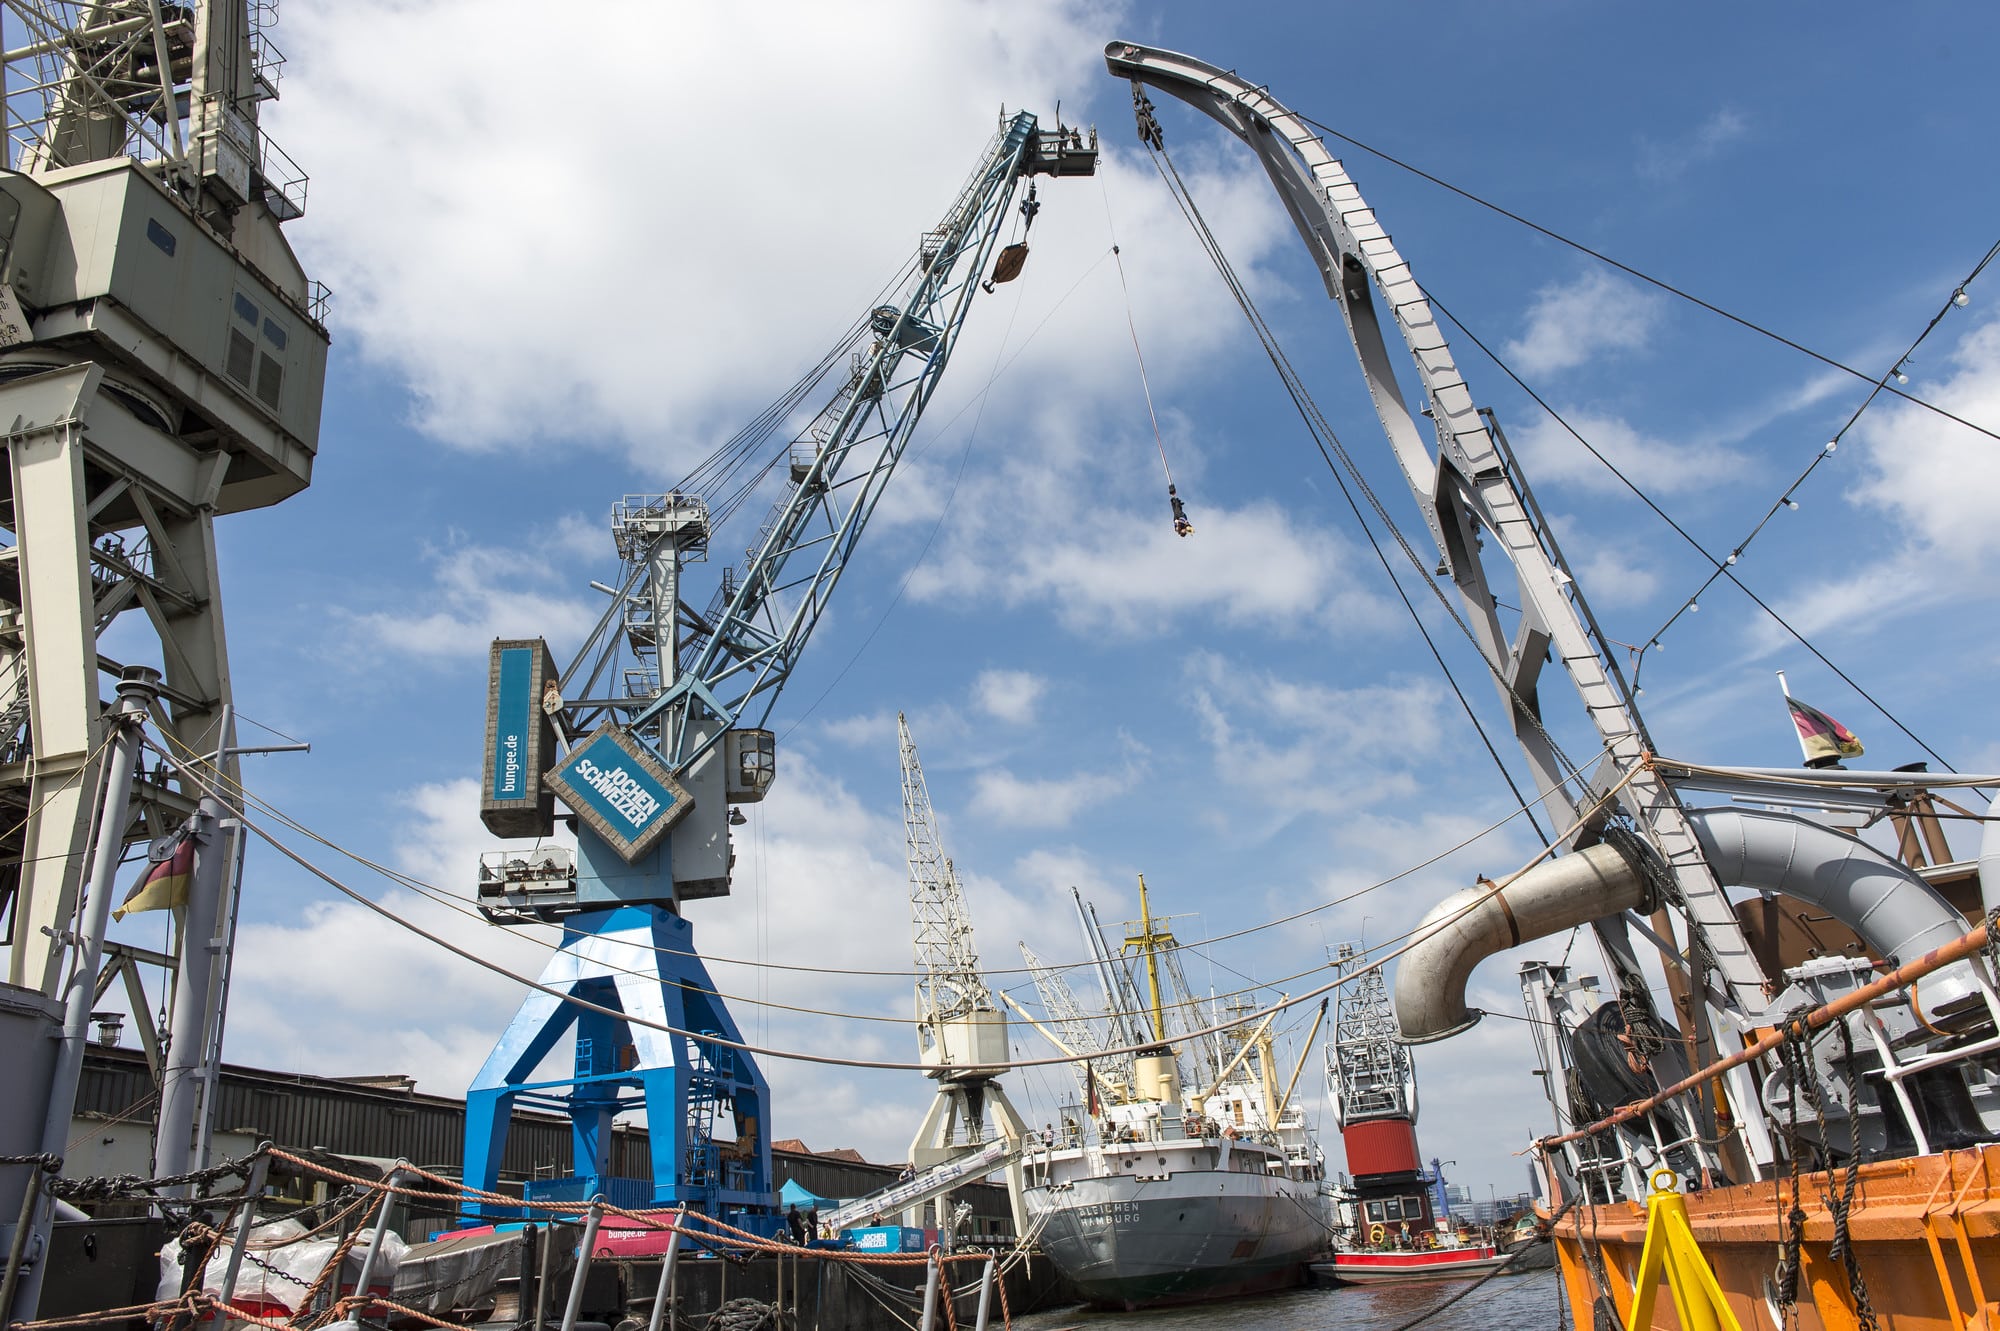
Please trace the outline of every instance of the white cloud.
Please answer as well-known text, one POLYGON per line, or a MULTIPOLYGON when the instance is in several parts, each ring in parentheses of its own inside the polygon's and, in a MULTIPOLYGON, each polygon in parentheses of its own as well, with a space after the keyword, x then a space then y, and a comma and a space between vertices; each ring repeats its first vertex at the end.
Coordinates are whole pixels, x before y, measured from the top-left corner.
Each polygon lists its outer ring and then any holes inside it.
MULTIPOLYGON (((1994 522, 1994 497, 2000 494, 2000 444, 1912 404, 1879 400, 1850 437, 1861 441, 1864 475, 1855 492, 1862 503, 1890 512, 1913 546, 1962 566, 1989 560, 2000 551, 2000 523, 1994 522)), ((2000 429, 2000 320, 1990 320, 1967 333, 1945 361, 1950 372, 1940 381, 1923 385, 1924 397, 1953 413, 1990 429, 2000 429)))
POLYGON ((1211 750, 1218 789, 1256 793, 1256 817, 1265 836, 1303 811, 1339 813, 1344 820, 1383 802, 1415 794, 1414 771, 1443 741, 1444 693, 1441 685, 1426 679, 1344 688, 1291 679, 1234 663, 1217 654, 1203 651, 1190 660, 1186 672, 1192 686, 1190 703, 1211 750))
MULTIPOLYGON (((347 899, 312 902, 294 919, 246 921, 240 929, 229 1031, 230 1061, 330 1075, 401 1073, 417 1076, 426 1091, 460 1095, 488 1054, 525 991, 514 981, 475 966, 347 899), (312 1013, 311 1040, 300 1040, 300 1013, 312 1013)), ((455 899, 458 909, 384 880, 346 859, 323 852, 309 855, 332 874, 408 921, 517 973, 536 976, 547 953, 547 933, 494 927, 472 911, 469 901, 479 853, 500 845, 478 822, 477 781, 465 779, 417 787, 395 797, 407 820, 397 828, 393 866, 455 899)), ((273 899, 269 883, 293 876, 275 852, 253 843, 246 870, 245 898, 273 899)), ((298 836, 282 836, 303 854, 308 848, 298 836)))
POLYGON ((1691 133, 1677 140, 1661 141, 1641 139, 1637 172, 1643 178, 1659 184, 1676 180, 1692 167, 1714 158, 1725 148, 1743 138, 1749 130, 1749 121, 1738 111, 1725 107, 1713 113, 1691 133))
POLYGON ((1622 608, 1639 606, 1648 601, 1659 587, 1660 575, 1656 568, 1638 560, 1629 552, 1616 549, 1600 549, 1588 556, 1579 570, 1579 577, 1592 604, 1604 608, 1622 608))
POLYGON ((1157 512, 1136 511, 1101 498, 1085 503, 1071 484, 1054 486, 1072 493, 1040 495, 1004 512, 988 506, 962 520, 951 549, 927 562, 911 579, 911 593, 921 599, 973 603, 981 596, 996 596, 1004 605, 1044 604, 1075 633, 1156 634, 1189 617, 1204 616, 1229 625, 1255 624, 1285 630, 1311 624, 1379 625, 1386 622, 1384 605, 1354 582, 1349 548, 1329 529, 1304 525, 1274 503, 1259 502, 1233 508, 1189 504, 1198 532, 1187 539, 1174 535, 1162 500, 1157 512), (1029 559, 997 561, 987 553, 1002 539, 1034 552, 1029 559), (1021 540, 1022 522, 1029 524, 1032 539, 1021 540))
POLYGON ((975 704, 990 716, 1013 725, 1027 725, 1035 719, 1036 707, 1049 686, 1046 678, 1028 671, 1000 669, 990 669, 981 672, 974 682, 973 693, 975 704))
MULTIPOLYGON (((2000 551, 2000 527, 1992 519, 1993 496, 2000 493, 2000 444, 1910 403, 1878 401, 1848 435, 1860 471, 1847 496, 1851 502, 1887 515, 1894 544, 1887 550, 1863 551, 1844 567, 1790 592, 1779 604, 1780 613, 1805 637, 1906 616, 1953 601, 1990 597, 1985 570, 2000 551)), ((2000 320, 1991 320, 1968 331, 1942 362, 1947 371, 1923 394, 1928 401, 1987 428, 2000 427, 2000 320)), ((1762 656, 1794 640, 1775 624, 1761 623, 1751 633, 1751 651, 1762 656)), ((1803 504, 1826 503, 1810 489, 1801 492, 1803 504)), ((1839 468, 1851 454, 1845 449, 1826 465, 1839 468)))
POLYGON ((1629 353, 1644 350, 1663 313, 1663 298, 1622 278, 1616 278, 1599 269, 1589 269, 1573 282, 1547 286, 1538 291, 1522 335, 1505 346, 1506 353, 1524 375, 1546 375, 1574 369, 1608 353, 1629 353))
MULTIPOLYGON (((1747 471, 1746 457, 1714 439, 1693 439, 1676 442, 1644 434, 1621 417, 1565 407, 1563 415, 1584 439, 1642 490, 1655 497, 1702 492, 1747 471)), ((1515 436, 1517 449, 1534 484, 1573 484, 1592 491, 1629 495, 1626 486, 1555 421, 1543 417, 1515 436)))
POLYGON ((1002 824, 1015 827, 1062 828, 1089 809, 1130 790, 1139 778, 1135 766, 1112 772, 1079 772, 1066 777, 1022 778, 1003 768, 980 772, 974 777, 973 810, 1002 824))
MULTIPOLYGON (((523 555, 523 550, 459 542, 425 551, 433 582, 429 594, 412 598, 415 604, 411 611, 340 612, 377 647, 398 655, 438 661, 484 654, 494 638, 542 636, 558 647, 577 644, 602 612, 602 605, 577 600, 570 594, 575 585, 561 568, 523 555)), ((554 553, 597 554, 601 540, 587 547, 580 536, 581 522, 566 521, 555 526, 546 549, 554 553)))
POLYGON ((993 128, 995 107, 1027 105, 1051 116, 1062 94, 1101 82, 1102 11, 1081 0, 1026 0, 1010 7, 875 0, 833 8, 804 2, 698 7, 606 0, 585 23, 556 21, 528 0, 446 0, 422 6, 359 0, 332 8, 286 11, 286 97, 269 118, 278 141, 313 173, 312 209, 300 234, 309 265, 336 288, 335 320, 371 360, 409 382, 419 427, 444 442, 474 449, 598 435, 617 443, 651 439, 650 462, 663 468, 727 434, 731 418, 771 395, 774 367, 807 365, 908 254, 918 233, 943 210, 993 128), (566 112, 523 100, 505 71, 591 69, 588 93, 566 112), (832 126, 855 127, 854 153, 800 151, 800 144, 832 126))

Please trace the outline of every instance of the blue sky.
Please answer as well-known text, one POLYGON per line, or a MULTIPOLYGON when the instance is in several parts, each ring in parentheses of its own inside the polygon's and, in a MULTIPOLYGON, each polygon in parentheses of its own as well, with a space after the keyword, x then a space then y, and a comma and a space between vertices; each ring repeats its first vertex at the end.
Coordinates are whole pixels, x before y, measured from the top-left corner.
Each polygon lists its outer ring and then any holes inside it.
MULTIPOLYGON (((1872 374, 1892 363, 2000 232, 1988 82, 2000 17, 1984 5, 1640 8, 1582 3, 1215 7, 1020 3, 602 7, 592 29, 557 29, 525 3, 356 3, 286 12, 284 98, 265 123, 313 176, 308 214, 289 231, 310 272, 332 285, 334 346, 315 484, 282 507, 225 521, 220 539, 238 700, 247 717, 313 741, 312 755, 250 760, 257 793, 340 843, 466 895, 480 848, 474 794, 490 638, 544 632, 566 660, 614 563, 605 518, 620 495, 664 489, 820 355, 943 209, 1006 105, 1098 125, 1108 152, 1100 180, 1047 182, 1025 279, 978 303, 951 373, 778 713, 781 784, 741 831, 736 895, 690 909, 704 951, 750 962, 892 969, 910 964, 893 718, 908 712, 988 963, 1013 968, 1019 938, 1053 962, 1079 956, 1067 889, 1080 886, 1110 923, 1135 911, 1138 872, 1184 939, 1236 932, 1382 880, 1505 818, 1513 803, 1364 544, 1263 356, 1133 140, 1127 87, 1103 73, 1103 42, 1125 36, 1235 67, 1300 112, 1872 374), (1109 247, 1117 235, 1173 466, 1198 534, 1173 538, 1109 247)), ((1642 285, 1367 155, 1335 146, 1423 283, 1711 550, 1729 550, 1865 395, 1866 386, 1642 285)), ((1738 566, 1743 579, 1960 770, 1992 770, 1996 443, 1904 406, 1878 402, 1738 566)), ((415 1074, 426 1090, 458 1092, 513 1012, 509 985, 397 935, 259 849, 250 860, 230 1059, 294 1070, 415 1074)), ((1733 592, 1715 588, 1646 663, 1645 713, 1664 751, 1725 763, 1796 762, 1771 671, 1858 732, 1884 767, 1922 756, 1881 714, 1733 592)), ((1168 148, 1320 403, 1408 533, 1422 530, 1373 419, 1337 316, 1248 151, 1160 96, 1168 148)), ((1696 587, 1705 565, 1458 338, 1474 397, 1498 411, 1609 635, 1643 642, 1696 587)), ((1421 1056, 1424 1145, 1475 1187, 1519 1184, 1518 1148, 1548 1124, 1519 1022, 1494 1020, 1421 1056)), ((1537 843, 1512 823, 1411 879, 1296 923, 1220 944, 1192 976, 1221 990, 1310 971, 1339 939, 1398 935, 1448 891, 1523 863, 1537 843)), ((717 964, 725 991, 821 1013, 735 1005, 754 1039, 902 1061, 914 1055, 908 983, 717 964)), ((770 1062, 778 1135, 900 1160, 929 1093, 921 1077, 770 1062)), ((1988 277, 1917 353, 1908 389, 2000 429, 2000 288, 1988 277)), ((538 944, 428 907, 346 865, 351 881, 518 969, 538 968, 538 944)), ((1489 726, 1499 710, 1447 623, 1444 650, 1489 726)), ((1479 971, 1474 1002, 1516 1013, 1509 960, 1479 971)), ((1045 1119, 1060 1078, 1043 1070, 1009 1088, 1045 1119)), ((135 917, 130 938, 156 944, 160 917, 135 917)), ((1550 715, 1575 734, 1567 699, 1548 687, 1550 715)))

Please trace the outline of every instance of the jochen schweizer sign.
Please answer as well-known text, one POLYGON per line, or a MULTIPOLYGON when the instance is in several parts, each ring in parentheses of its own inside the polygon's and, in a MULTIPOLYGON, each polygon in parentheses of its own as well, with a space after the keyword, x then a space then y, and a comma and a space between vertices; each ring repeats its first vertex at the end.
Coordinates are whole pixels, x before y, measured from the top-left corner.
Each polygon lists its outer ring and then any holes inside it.
POLYGON ((646 856, 693 805, 690 796, 672 777, 661 762, 624 731, 605 726, 573 749, 565 761, 548 773, 547 784, 601 838, 630 863, 646 856))

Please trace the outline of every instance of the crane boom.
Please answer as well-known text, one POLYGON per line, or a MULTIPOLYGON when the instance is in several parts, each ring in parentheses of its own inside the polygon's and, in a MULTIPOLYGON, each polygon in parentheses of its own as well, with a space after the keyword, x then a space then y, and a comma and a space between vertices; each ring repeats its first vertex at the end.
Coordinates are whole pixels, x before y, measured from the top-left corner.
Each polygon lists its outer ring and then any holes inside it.
POLYGON ((1091 1059, 1101 1067, 1100 1081, 1120 1088, 1120 1094, 1128 1093, 1133 1085, 1134 1068, 1131 1054, 1104 1057, 1102 1051, 1107 1047, 1092 1026, 1062 974, 1044 964, 1024 941, 1018 946, 1045 1010, 1067 1050, 1091 1059))
POLYGON ((993 1011, 993 999, 980 971, 970 918, 951 860, 944 855, 919 756, 904 716, 898 713, 898 730, 917 975, 918 1019, 921 1027, 934 1032, 939 1024, 980 1010, 993 1011))
POLYGON ((659 748, 671 768, 681 772, 698 760, 728 727, 765 720, 814 627, 948 362, 1022 176, 1042 167, 1047 152, 1032 114, 1020 112, 1004 125, 947 213, 921 240, 913 287, 901 301, 874 309, 868 322, 876 337, 856 375, 793 447, 791 492, 775 506, 725 608, 695 651, 687 671, 632 721, 636 727, 656 715, 666 717, 659 748))
MULTIPOLYGON (((1461 615, 1489 667, 1541 796, 1573 826, 1572 846, 1595 840, 1614 810, 1635 822, 1671 873, 1682 910, 1740 1013, 1757 1013, 1765 1007, 1764 975, 1683 807, 1647 761, 1652 748, 1622 676, 1490 412, 1477 407, 1424 290, 1342 165, 1307 124, 1260 86, 1190 56, 1115 40, 1104 52, 1112 75, 1168 93, 1215 120, 1250 146, 1274 183, 1342 315, 1383 429, 1459 597, 1461 615), (1544 665, 1552 660, 1565 670, 1601 747, 1576 771, 1543 725, 1538 685, 1544 665), (1392 338, 1401 340, 1413 364, 1436 442, 1428 443, 1398 384, 1391 354, 1392 338), (1482 549, 1492 549, 1513 567, 1519 598, 1496 595, 1488 580, 1482 549), (1521 607, 1511 635, 1497 612, 1503 600, 1521 607)), ((1609 960, 1643 989, 1622 923, 1615 918, 1599 925, 1609 960)))

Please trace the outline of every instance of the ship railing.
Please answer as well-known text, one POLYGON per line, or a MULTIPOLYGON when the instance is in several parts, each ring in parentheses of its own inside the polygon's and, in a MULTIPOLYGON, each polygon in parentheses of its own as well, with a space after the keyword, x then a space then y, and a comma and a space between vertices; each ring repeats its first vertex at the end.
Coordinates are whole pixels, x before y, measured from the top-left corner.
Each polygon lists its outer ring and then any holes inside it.
MULTIPOLYGON (((1986 921, 1965 934, 1844 993, 1837 998, 1787 1020, 1738 1051, 1720 1059, 1650 1097, 1622 1106, 1596 1120, 1538 1140, 1535 1148, 1546 1154, 1562 1147, 1573 1166, 1577 1163, 1576 1145, 1606 1140, 1606 1134, 1616 1128, 1620 1137, 1640 1121, 1650 1122, 1654 1111, 1716 1079, 1769 1056, 1800 1032, 1818 1032, 1852 1014, 1887 1000, 1892 1008, 1916 982, 1957 961, 1974 960, 1971 970, 1978 978, 1977 986, 1992 1015, 2000 1021, 2000 998, 1993 993, 1992 977, 1980 973, 1980 956, 2000 944, 2000 925, 1986 921)), ((1982 1056, 2000 1044, 1990 1039, 1976 1040, 1955 1049, 1935 1051, 1896 1068, 1903 1071, 1896 1083, 1921 1071, 1982 1056)))
POLYGON ((1607 1199, 1642 1200, 1648 1193, 1650 1175, 1657 1167, 1690 1161, 1705 1168, 1714 1164, 1708 1144, 1692 1124, 1697 1121, 1693 1106, 1685 1101, 1664 1102, 1657 1111, 1569 1146, 1570 1165, 1587 1196, 1597 1192, 1607 1199), (1678 1132, 1662 1132, 1662 1119, 1669 1119, 1678 1132))
MULTIPOLYGON (((1967 958, 1963 973, 1969 977, 1981 1001, 1990 1033, 1966 1041, 1968 1035, 1976 1035, 1980 1026, 1959 1019, 1956 1030, 1923 1042, 1921 1049, 1913 1051, 1890 1029, 1889 1018, 1901 1017, 1896 1024, 1905 1032, 1940 1031, 1919 1007, 1911 992, 1921 992, 1917 984, 1893 1001, 1871 1005, 1840 1018, 1856 1051, 1871 1049, 1879 1061, 1879 1074, 1914 1144, 1914 1155, 1928 1155, 1934 1148, 1925 1118, 1906 1081, 1933 1070, 1985 1059, 2000 1050, 2000 999, 1982 953, 1967 958), (1965 1041, 1938 1049, 1939 1038, 1965 1041), (1897 1053, 1899 1043, 1905 1046, 1906 1058, 1897 1053)), ((1873 966, 1865 961, 1855 961, 1849 982, 1837 989, 1827 986, 1824 975, 1816 976, 1808 988, 1821 1003, 1830 1001, 1846 989, 1860 986, 1873 966)), ((1860 1113, 1860 1097, 1850 1088, 1844 1097, 1847 1112, 1860 1113)))

